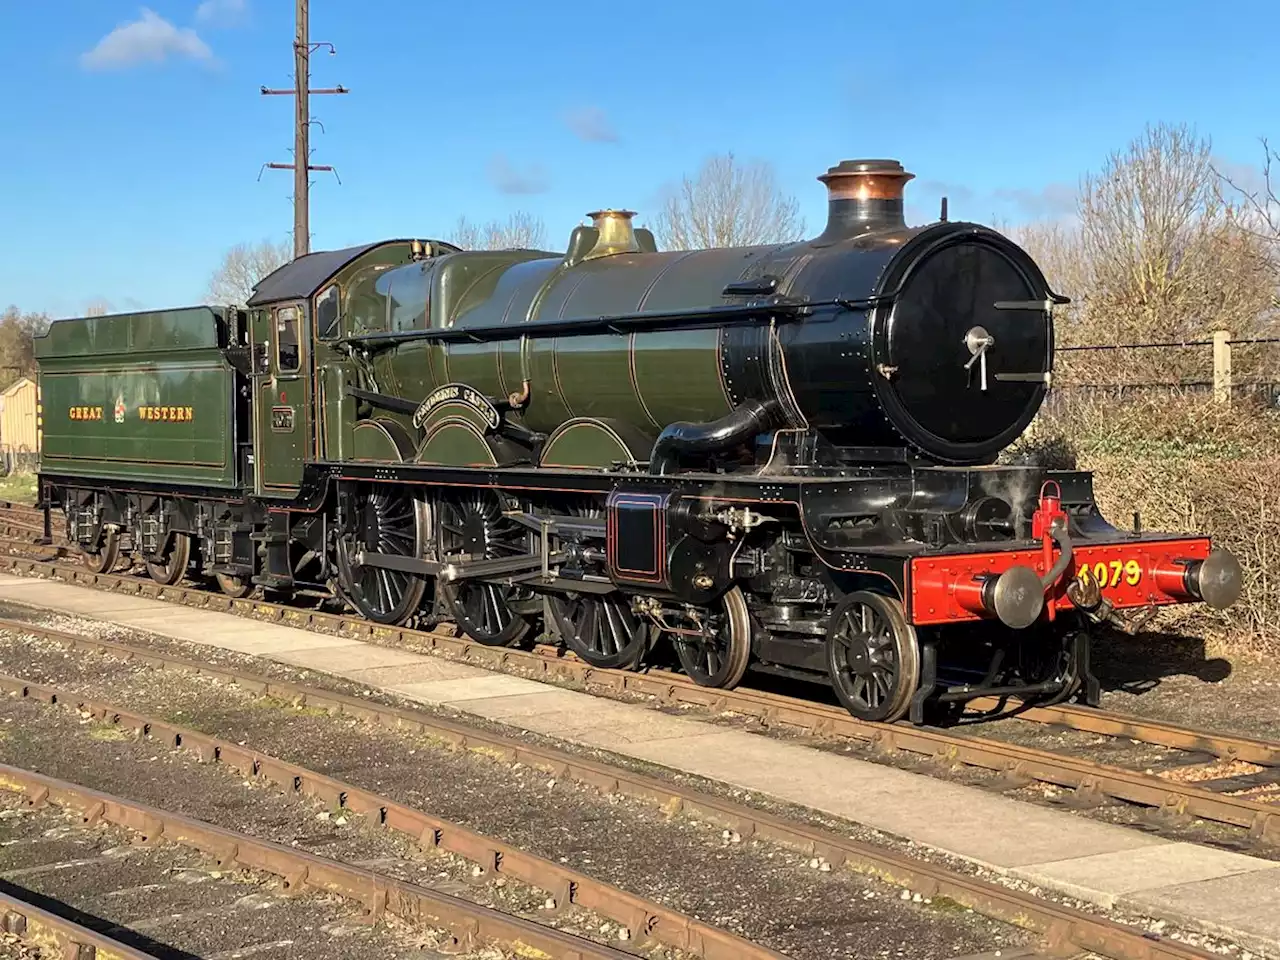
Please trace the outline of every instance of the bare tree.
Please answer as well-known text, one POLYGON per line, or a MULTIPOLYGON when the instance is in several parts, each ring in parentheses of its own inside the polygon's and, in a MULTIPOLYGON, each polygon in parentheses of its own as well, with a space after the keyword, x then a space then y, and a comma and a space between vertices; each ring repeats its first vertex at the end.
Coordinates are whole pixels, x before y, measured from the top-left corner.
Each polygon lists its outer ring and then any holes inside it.
POLYGON ((805 227, 796 199, 780 191, 772 166, 764 161, 740 165, 732 153, 710 156, 702 164, 696 178, 685 177, 679 186, 670 190, 653 225, 655 237, 662 248, 676 250, 700 249, 794 241, 802 238, 805 227))
POLYGON ((460 217, 448 241, 465 250, 492 250, 537 249, 545 242, 545 226, 542 220, 526 212, 516 212, 511 214, 505 222, 495 219, 483 224, 472 223, 465 215, 460 217))
POLYGON ((9 306, 0 316, 0 384, 6 386, 23 376, 32 376, 35 372, 33 345, 34 337, 42 335, 48 330, 50 318, 44 313, 21 313, 16 306, 9 306))
MULTIPOLYGON (((1267 138, 1261 138, 1262 166, 1256 183, 1249 184, 1233 178, 1215 169, 1220 197, 1231 204, 1235 225, 1263 243, 1266 255, 1265 264, 1280 288, 1280 174, 1275 173, 1274 166, 1280 164, 1280 150, 1273 148, 1267 138)), ((1280 308, 1280 289, 1273 293, 1273 308, 1280 308)))
POLYGON ((1079 314, 1088 301, 1091 276, 1083 250, 1083 239, 1078 225, 1061 221, 1036 221, 1017 225, 994 225, 1025 249, 1039 265, 1053 290, 1072 299, 1072 303, 1055 311, 1055 316, 1068 320, 1079 314))
MULTIPOLYGON (((1211 161, 1211 143, 1184 126, 1161 125, 1149 127, 1123 150, 1110 154, 1100 171, 1085 178, 1079 198, 1080 252, 1087 301, 1076 316, 1075 340, 1100 344, 1203 340, 1222 327, 1243 336, 1258 330, 1274 289, 1260 239, 1239 227, 1236 208, 1222 198, 1211 161)), ((1072 361, 1083 375, 1106 382, 1176 381, 1181 378, 1203 379, 1201 359, 1186 351, 1138 350, 1082 355, 1072 361)))
POLYGON ((293 249, 291 241, 274 242, 265 240, 255 245, 240 243, 227 251, 220 266, 211 276, 206 296, 208 301, 215 304, 243 306, 251 295, 254 287, 261 279, 293 259, 293 249))

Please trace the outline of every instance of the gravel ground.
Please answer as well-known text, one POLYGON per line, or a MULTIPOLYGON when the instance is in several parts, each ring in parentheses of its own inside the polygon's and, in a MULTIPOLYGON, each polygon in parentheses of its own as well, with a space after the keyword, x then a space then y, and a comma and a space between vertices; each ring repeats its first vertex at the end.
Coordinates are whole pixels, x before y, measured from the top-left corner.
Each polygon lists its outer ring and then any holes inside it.
MULTIPOLYGON (((374 828, 362 818, 326 806, 316 799, 282 793, 266 780, 242 780, 232 768, 200 763, 192 751, 177 751, 147 740, 138 741, 119 727, 98 723, 74 710, 45 706, 33 701, 0 700, 0 757, 6 763, 166 809, 329 858, 361 865, 385 874, 603 942, 615 938, 619 927, 600 915, 573 907, 554 918, 546 912, 547 893, 503 878, 501 883, 474 882, 475 865, 450 854, 428 854, 406 835, 374 828)), ((176 699, 190 706, 193 698, 180 696, 176 699)), ((278 712, 266 704, 266 713, 278 712)))
MULTIPOLYGON (((695 777, 675 774, 665 769, 522 731, 520 738, 694 787, 795 821, 807 823, 859 841, 867 842, 1004 886, 1030 893, 1087 913, 1100 914, 1156 934, 1180 940, 1224 954, 1241 953, 1233 944, 1197 932, 1172 929, 1162 920, 1117 909, 1105 909, 1004 876, 909 841, 799 807, 695 777)), ((365 696, 373 701, 461 719, 479 729, 513 736, 513 728, 419 704, 328 675, 131 630, 92 620, 56 615, 16 605, 0 604, 0 615, 22 619, 73 632, 153 647, 174 655, 252 670, 256 673, 344 693, 365 696)), ((0 637, 0 666, 9 660, 8 652, 16 648, 29 651, 42 646, 25 640, 0 637)), ((50 683, 62 677, 68 657, 57 654, 64 666, 46 678, 50 683)), ((91 682, 103 673, 99 666, 84 670, 86 681, 91 682)), ((825 744, 828 749, 853 752, 851 745, 825 744)), ((938 768, 905 761, 903 767, 921 766, 935 774, 938 768)), ((94 658, 95 662, 112 664, 115 671, 116 660, 94 658)), ((45 644, 46 652, 62 649, 45 644)), ((770 735, 787 736, 771 730, 770 735)))
MULTIPOLYGON (((902 901, 900 888, 851 873, 810 868, 809 858, 756 842, 739 842, 711 824, 666 816, 650 805, 551 780, 545 773, 442 750, 425 738, 389 733, 358 721, 317 715, 204 678, 158 673, 100 657, 71 659, 54 646, 31 641, 4 649, 4 671, 83 690, 94 696, 219 735, 357 784, 577 868, 796 957, 952 957, 1030 942, 1025 932, 983 918, 950 902, 902 901)), ((68 710, 15 701, 0 702, 7 739, 0 752, 7 762, 107 789, 259 835, 346 859, 411 858, 413 843, 385 833, 358 829, 355 816, 341 828, 309 811, 305 821, 296 814, 296 802, 263 785, 246 786, 227 769, 197 763, 193 755, 123 739, 119 731, 89 723, 68 710)))
MULTIPOLYGON (((149 847, 139 846, 130 832, 106 823, 87 828, 73 814, 52 805, 37 809, 26 808, 14 794, 0 794, 0 849, 5 850, 3 883, 23 889, 49 911, 75 910, 77 921, 165 960, 179 960, 212 955, 249 956, 272 960, 303 956, 320 960, 385 960, 429 956, 424 950, 443 942, 431 931, 413 931, 395 920, 372 925, 359 922, 360 907, 333 896, 308 892, 290 898, 280 895, 275 877, 253 871, 213 869, 213 862, 192 849, 164 843, 149 847)), ((0 956, 36 960, 56 960, 49 949, 25 947, 15 936, 0 940, 0 956)), ((502 955, 476 950, 468 955, 475 960, 502 955)))
POLYGON ((54 960, 54 958, 45 958, 38 950, 24 945, 20 939, 12 934, 0 933, 0 960, 54 960))
POLYGON ((1207 655, 1202 640, 1175 635, 1147 634, 1132 638, 1118 635, 1093 640, 1094 668, 1103 686, 1102 707, 1113 711, 1248 736, 1280 740, 1280 675, 1274 662, 1239 659, 1233 661, 1207 655))

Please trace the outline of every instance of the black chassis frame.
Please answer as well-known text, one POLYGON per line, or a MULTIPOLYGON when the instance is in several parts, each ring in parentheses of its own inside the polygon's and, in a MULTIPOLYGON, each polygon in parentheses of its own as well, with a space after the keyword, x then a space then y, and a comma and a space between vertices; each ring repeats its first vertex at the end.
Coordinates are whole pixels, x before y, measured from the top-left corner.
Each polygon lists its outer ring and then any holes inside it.
MULTIPOLYGON (((303 483, 293 500, 263 499, 243 490, 139 483, 122 486, 110 480, 40 475, 40 506, 44 507, 47 536, 50 506, 99 497, 104 520, 123 522, 133 510, 163 505, 168 522, 165 537, 181 531, 200 539, 203 571, 248 578, 268 589, 320 588, 338 594, 329 547, 342 524, 346 496, 360 484, 402 484, 432 492, 484 489, 511 495, 513 499, 587 495, 606 499, 620 491, 653 497, 667 514, 669 498, 701 500, 721 506, 747 507, 765 514, 779 507, 804 531, 801 546, 821 561, 820 577, 833 596, 868 588, 909 598, 911 557, 1024 549, 1039 544, 1030 538, 1030 519, 1045 479, 1057 482, 1075 542, 1182 539, 1182 535, 1120 530, 1101 517, 1092 493, 1092 473, 1028 467, 945 467, 892 464, 812 468, 783 475, 684 473, 656 476, 629 469, 611 472, 555 471, 524 466, 489 468, 446 467, 405 463, 312 462, 305 465, 303 483), (994 485, 1014 500, 1009 536, 996 540, 964 535, 965 511, 990 494, 994 485), (304 582, 296 577, 299 551, 318 561, 318 573, 304 582), (210 562, 221 523, 232 546, 228 557, 210 562)), ((825 679, 824 644, 758 631, 752 645, 758 669, 810 681, 825 679)), ((922 642, 922 677, 910 711, 913 722, 921 722, 928 698, 958 702, 988 692, 1017 693, 1019 688, 991 686, 992 680, 950 688, 938 682, 935 642, 922 642)), ((1070 661, 1065 676, 1084 680, 1086 702, 1097 702, 1097 685, 1089 670, 1087 640, 1079 629, 1062 638, 1070 661)), ((708 564, 717 581, 702 593, 716 597, 736 579, 769 585, 769 570, 737 568, 732 560, 708 564)), ((621 583, 635 591, 672 597, 672 585, 621 583)), ((1058 679, 1024 688, 1029 692, 1052 691, 1058 679)), ((677 520, 686 526, 691 522, 687 512, 677 520)))
POLYGON ((252 538, 264 544, 260 566, 238 548, 231 562, 217 565, 210 571, 238 575, 255 574, 255 581, 269 587, 288 587, 291 568, 283 544, 289 540, 320 550, 325 543, 339 488, 352 483, 395 483, 430 489, 486 489, 520 496, 565 494, 605 497, 618 490, 664 494, 768 511, 771 505, 795 511, 811 549, 838 582, 853 574, 888 579, 901 598, 909 595, 909 559, 918 556, 1025 549, 1038 543, 1030 538, 1030 517, 1044 479, 1058 484, 1074 541, 1134 541, 1180 539, 1183 535, 1120 530, 1104 519, 1095 505, 1091 471, 1055 471, 1037 467, 959 467, 888 465, 812 469, 797 474, 683 473, 655 476, 629 469, 612 472, 575 471, 516 466, 492 468, 444 467, 435 465, 320 461, 306 464, 299 492, 292 500, 257 497, 245 489, 135 482, 41 473, 39 506, 65 505, 68 496, 91 491, 103 496, 104 520, 124 521, 129 497, 164 502, 170 522, 166 534, 185 532, 199 538, 211 535, 209 523, 220 512, 225 522, 261 528, 252 538), (1014 529, 1006 540, 985 540, 956 531, 957 517, 994 489, 1009 490, 1015 481, 1023 496, 1015 504, 1014 529), (856 533, 840 532, 840 520, 858 519, 856 533))

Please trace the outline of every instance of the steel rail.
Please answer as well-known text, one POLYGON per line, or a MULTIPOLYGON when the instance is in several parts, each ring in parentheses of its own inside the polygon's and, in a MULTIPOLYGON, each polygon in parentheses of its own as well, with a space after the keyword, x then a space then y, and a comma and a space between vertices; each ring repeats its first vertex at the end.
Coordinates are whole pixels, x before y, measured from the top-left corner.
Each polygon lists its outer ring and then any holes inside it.
POLYGON ((193 848, 213 857, 220 868, 239 867, 281 876, 286 895, 310 890, 338 895, 362 904, 369 921, 389 914, 413 925, 438 927, 448 931, 456 948, 471 949, 495 941, 563 960, 635 960, 632 954, 421 886, 224 828, 219 826, 10 765, 0 763, 0 788, 23 794, 33 807, 48 803, 79 812, 87 825, 105 821, 140 834, 144 845, 166 841, 193 848))
POLYGON ((559 779, 570 778, 608 794, 616 793, 652 802, 673 813, 680 812, 735 830, 744 840, 754 838, 775 842, 824 859, 835 867, 844 865, 931 897, 946 897, 980 914, 1040 933, 1056 954, 1085 950, 1118 960, 1207 960, 1215 954, 995 884, 931 863, 919 861, 869 843, 853 840, 828 830, 798 823, 685 785, 587 759, 564 750, 530 744, 516 738, 487 732, 424 712, 386 706, 369 700, 270 678, 248 671, 184 659, 152 650, 0 619, 0 629, 13 629, 48 637, 75 649, 99 652, 159 668, 193 673, 235 683, 253 694, 275 697, 295 705, 359 719, 387 728, 429 735, 457 749, 542 770, 559 779))
POLYGON ((223 763, 245 776, 275 782, 282 790, 316 798, 372 819, 375 823, 411 837, 428 849, 448 851, 482 867, 486 874, 508 876, 554 895, 557 912, 574 905, 596 912, 623 925, 640 945, 650 940, 691 952, 707 960, 786 960, 784 955, 682 913, 460 825, 301 766, 239 744, 50 685, 30 682, 21 678, 0 674, 0 690, 52 705, 70 705, 92 717, 196 753, 202 761, 223 763))
MULTIPOLYGON (((502 665, 494 665, 485 647, 435 632, 383 626, 336 614, 307 611, 250 599, 236 600, 196 587, 162 587, 128 575, 96 574, 52 562, 52 559, 68 558, 75 552, 65 545, 36 547, 57 552, 56 557, 46 560, 0 557, 0 569, 23 560, 62 572, 70 570, 73 583, 112 590, 123 585, 144 596, 176 600, 189 606, 216 607, 239 615, 267 609, 280 621, 300 615, 307 626, 326 625, 373 635, 390 634, 393 639, 426 642, 441 652, 494 669, 507 670, 515 663, 529 665, 524 651, 501 651, 502 665)), ((1008 715, 1031 722, 1060 725, 1071 729, 1139 741, 1185 751, 1207 753, 1226 760, 1238 760, 1268 766, 1280 766, 1280 743, 1241 735, 1211 731, 1097 709, 1069 705, 1033 706, 1011 697, 1008 715)), ((627 687, 643 686, 642 695, 653 695, 649 687, 653 680, 681 687, 677 702, 714 707, 715 692, 710 700, 683 674, 656 669, 648 671, 643 681, 626 681, 627 687)), ((553 672, 560 674, 573 670, 576 679, 588 677, 597 683, 604 675, 635 677, 633 673, 591 667, 568 652, 546 644, 533 651, 544 658, 568 665, 553 672)), ((737 697, 752 696, 754 710, 748 714, 762 721, 776 720, 792 705, 807 701, 741 688, 731 692, 737 697)), ((997 698, 987 697, 971 701, 976 710, 994 711, 1004 706, 997 698)), ((15 541, 7 541, 28 549, 36 545, 15 541)))
POLYGON ((59 956, 77 959, 87 956, 99 960, 156 960, 156 954, 142 951, 40 907, 20 897, 0 891, 0 931, 16 936, 20 941, 40 951, 42 956, 59 956))
POLYGON ((43 511, 33 505, 27 504, 16 503, 12 501, 0 501, 0 511, 7 511, 19 515, 24 514, 33 515, 39 518, 43 518, 43 511))
MULTIPOLYGON (((726 690, 699 686, 681 675, 664 671, 645 673, 594 668, 584 662, 541 652, 489 647, 465 639, 352 619, 337 615, 231 598, 182 586, 166 587, 132 578, 61 567, 73 583, 102 587, 125 587, 124 592, 236 612, 270 610, 272 620, 306 628, 321 625, 372 638, 383 635, 421 645, 450 658, 476 666, 553 682, 566 679, 616 695, 629 693, 663 702, 696 706, 716 712, 730 711, 757 719, 769 727, 787 727, 820 737, 842 737, 863 742, 880 751, 900 751, 925 756, 945 764, 962 764, 1001 773, 1014 783, 1027 778, 1075 790, 1084 803, 1107 797, 1156 809, 1163 815, 1187 815, 1247 829, 1251 838, 1280 844, 1280 807, 1237 796, 1218 794, 1193 784, 1166 780, 1154 775, 986 738, 963 736, 907 724, 881 724, 859 720, 838 707, 747 689, 726 690)), ((71 637, 76 636, 0 618, 0 627, 71 637)), ((36 561, 18 560, 9 567, 31 567, 36 561)), ((1238 738, 1222 737, 1222 749, 1238 738)))
MULTIPOLYGON (((1280 766, 1280 743, 1234 734, 1221 733, 1097 709, 1070 705, 1037 706, 1020 704, 1009 711, 1013 717, 1038 723, 1060 725, 1075 730, 1122 738, 1128 738, 1190 752, 1210 753, 1222 759, 1239 760, 1266 766, 1280 766)), ((980 710, 994 710, 1000 707, 998 700, 989 697, 972 701, 972 706, 980 710)))
MULTIPOLYGON (((1183 751, 1209 754, 1224 760, 1237 760, 1272 767, 1280 767, 1280 742, 1192 727, 1094 708, 1071 705, 1035 706, 1011 697, 1006 704, 991 696, 971 701, 974 711, 1003 711, 1011 718, 1119 738, 1126 738, 1183 751)), ((287 619, 294 608, 248 599, 234 600, 194 586, 178 588, 185 592, 175 599, 187 605, 220 606, 239 615, 261 609, 274 611, 277 619, 287 619)), ((800 699, 740 688, 736 695, 754 694, 756 707, 754 718, 767 721, 800 699)), ((545 658, 576 665, 598 682, 601 675, 629 673, 592 668, 570 652, 550 645, 539 645, 534 651, 545 658)), ((158 598, 160 590, 169 590, 131 576, 115 574, 89 574, 97 580, 94 587, 111 589, 123 584, 138 584, 137 592, 158 598)), ((646 676, 682 686, 679 702, 707 704, 696 688, 683 674, 653 668, 646 676)), ((302 611, 309 626, 328 623, 340 630, 354 625, 358 631, 368 630, 365 621, 336 614, 302 611)), ((8 541, 0 536, 0 543, 54 552, 54 556, 36 562, 66 571, 67 567, 53 561, 73 558, 75 550, 65 544, 39 546, 21 541, 8 541)), ((440 639, 440 633, 375 625, 375 632, 390 632, 402 640, 440 639)), ((484 649, 470 644, 463 653, 464 660, 483 655, 484 649)), ((10 558, 0 557, 0 568, 4 567, 10 558)), ((72 576, 77 585, 83 582, 83 576, 72 576)), ((446 637, 455 644, 470 642, 446 637)))

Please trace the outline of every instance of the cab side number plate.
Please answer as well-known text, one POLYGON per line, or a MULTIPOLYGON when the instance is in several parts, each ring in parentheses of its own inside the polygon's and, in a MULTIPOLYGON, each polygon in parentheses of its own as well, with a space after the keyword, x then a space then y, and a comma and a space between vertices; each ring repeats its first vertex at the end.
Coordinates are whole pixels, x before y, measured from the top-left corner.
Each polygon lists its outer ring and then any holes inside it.
POLYGON ((294 428, 294 407, 288 407, 276 406, 271 409, 271 428, 273 432, 293 432, 294 428))

